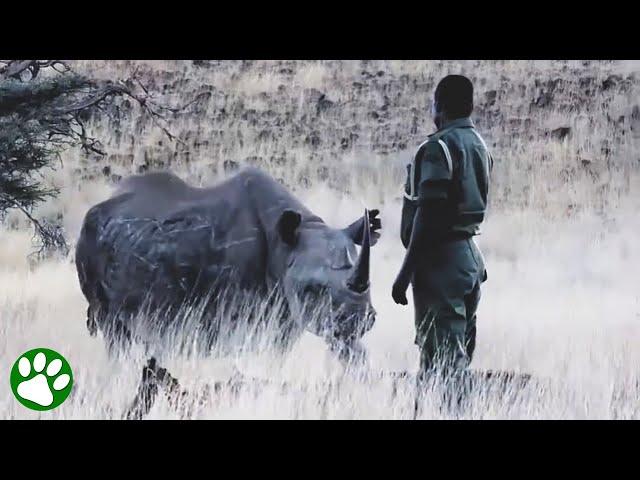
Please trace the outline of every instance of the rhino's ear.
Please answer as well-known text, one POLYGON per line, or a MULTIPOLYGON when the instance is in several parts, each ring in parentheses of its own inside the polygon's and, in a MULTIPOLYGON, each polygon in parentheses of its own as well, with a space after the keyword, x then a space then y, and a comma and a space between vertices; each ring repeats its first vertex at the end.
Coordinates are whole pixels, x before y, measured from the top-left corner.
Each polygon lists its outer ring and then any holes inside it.
POLYGON ((278 221, 277 227, 279 235, 285 243, 291 246, 295 245, 297 240, 297 230, 301 223, 302 217, 299 212, 292 210, 285 210, 281 215, 278 221))

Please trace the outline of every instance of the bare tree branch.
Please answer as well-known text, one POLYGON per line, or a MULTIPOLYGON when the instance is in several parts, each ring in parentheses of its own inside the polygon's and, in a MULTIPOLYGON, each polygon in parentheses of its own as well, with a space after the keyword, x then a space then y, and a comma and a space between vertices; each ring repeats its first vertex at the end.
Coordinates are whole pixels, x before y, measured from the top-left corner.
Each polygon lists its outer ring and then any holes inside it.
POLYGON ((96 105, 103 101, 111 95, 130 95, 130 92, 125 88, 118 85, 106 85, 87 97, 73 104, 61 108, 56 111, 57 114, 66 114, 80 111, 96 105))
POLYGON ((15 61, 9 62, 8 66, 4 67, 1 72, 6 78, 15 78, 19 79, 20 74, 29 68, 35 62, 32 60, 22 60, 20 61, 15 61))
POLYGON ((42 246, 38 253, 51 248, 68 251, 61 228, 42 220, 36 219, 31 213, 34 206, 51 196, 56 196, 57 190, 44 188, 39 172, 43 168, 49 166, 54 159, 61 160, 61 151, 72 146, 80 146, 83 151, 103 156, 107 154, 98 139, 91 136, 86 127, 87 116, 94 112, 109 113, 111 108, 120 111, 120 105, 113 100, 118 97, 130 98, 141 107, 142 113, 149 116, 154 124, 172 141, 185 144, 169 130, 165 113, 174 114, 189 107, 207 95, 202 94, 184 106, 174 107, 166 106, 154 99, 151 92, 138 77, 138 70, 134 71, 132 78, 125 81, 107 82, 88 78, 73 71, 68 64, 60 60, 0 60, 0 193, 0 220, 7 209, 15 208, 22 212, 32 224, 37 235, 41 238, 42 246), (59 73, 52 76, 39 75, 45 69, 59 73))
POLYGON ((39 220, 32 216, 26 208, 18 202, 3 194, 0 195, 3 201, 12 204, 17 209, 21 211, 30 221, 34 228, 34 238, 40 242, 39 249, 31 254, 40 258, 44 257, 53 252, 58 251, 65 255, 68 253, 69 249, 61 227, 56 225, 52 225, 45 221, 39 220))

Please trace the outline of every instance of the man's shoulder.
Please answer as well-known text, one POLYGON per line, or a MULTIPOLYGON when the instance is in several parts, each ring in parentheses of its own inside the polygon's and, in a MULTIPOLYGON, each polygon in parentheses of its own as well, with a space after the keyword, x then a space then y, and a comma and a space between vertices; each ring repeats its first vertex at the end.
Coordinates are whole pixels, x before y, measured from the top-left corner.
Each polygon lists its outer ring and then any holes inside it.
POLYGON ((464 118, 453 121, 447 126, 429 135, 423 142, 419 144, 416 150, 416 156, 420 158, 426 155, 451 155, 452 150, 461 150, 478 140, 480 137, 472 121, 468 118, 464 118))
POLYGON ((449 129, 442 129, 444 130, 439 130, 435 132, 428 136, 427 141, 427 142, 436 143, 449 133, 449 129))
POLYGON ((428 151, 436 153, 442 150, 449 150, 453 147, 465 142, 463 138, 467 135, 462 130, 471 130, 467 128, 453 128, 446 128, 438 131, 429 136, 424 145, 428 151))
POLYGON ((419 160, 428 156, 432 157, 435 155, 439 156, 444 155, 443 150, 443 143, 439 134, 436 138, 435 134, 430 136, 419 145, 416 151, 416 156, 419 160))
POLYGON ((470 118, 464 117, 452 121, 444 127, 433 134, 429 136, 429 140, 438 141, 443 141, 446 143, 460 141, 472 135, 475 130, 475 124, 470 118))
POLYGON ((438 139, 440 142, 444 143, 451 152, 458 152, 467 150, 475 147, 479 142, 482 146, 489 153, 489 149, 482 135, 473 127, 465 127, 463 128, 454 128, 442 132, 438 139))
POLYGON ((439 141, 459 141, 471 134, 475 127, 464 126, 464 127, 457 126, 453 126, 439 131, 434 134, 434 138, 439 141))

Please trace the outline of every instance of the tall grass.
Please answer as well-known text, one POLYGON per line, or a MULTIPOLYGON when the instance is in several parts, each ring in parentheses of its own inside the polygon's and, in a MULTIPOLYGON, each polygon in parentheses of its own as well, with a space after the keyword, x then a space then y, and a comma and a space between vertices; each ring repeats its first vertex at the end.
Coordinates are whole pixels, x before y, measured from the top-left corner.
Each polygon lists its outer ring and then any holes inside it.
MULTIPOLYGON (((415 371, 417 360, 411 309, 393 304, 389 291, 404 254, 398 238, 404 165, 432 127, 426 113, 436 80, 446 73, 463 72, 475 80, 477 104, 475 121, 496 156, 489 217, 478 240, 490 271, 479 310, 477 351, 472 366, 479 370, 505 370, 530 373, 540 381, 527 387, 500 391, 492 383, 472 393, 462 418, 640 418, 637 405, 640 326, 640 299, 637 292, 639 183, 637 64, 626 62, 533 61, 449 62, 346 61, 288 62, 141 62, 84 62, 77 67, 109 79, 139 68, 145 80, 165 93, 167 101, 181 103, 204 89, 212 95, 194 111, 172 119, 171 128, 186 144, 172 144, 135 113, 111 112, 113 117, 92 122, 91 129, 104 141, 108 156, 102 159, 68 151, 59 170, 48 173, 48 180, 61 187, 61 196, 41 207, 39 215, 61 217, 73 243, 87 208, 110 195, 116 175, 126 175, 147 169, 169 168, 196 185, 211 184, 232 173, 232 165, 259 165, 281 180, 330 225, 342 228, 360 216, 364 206, 382 210, 383 234, 372 252, 372 298, 379 320, 364 339, 370 355, 369 375, 346 373, 321 339, 305 333, 286 355, 273 350, 265 340, 248 349, 193 355, 165 350, 163 364, 188 389, 231 378, 238 369, 244 376, 266 381, 237 392, 226 388, 192 413, 192 418, 414 418, 414 390, 411 378, 394 380, 390 372, 415 371), (571 128, 562 140, 554 131, 561 127, 571 128)), ((84 324, 86 304, 79 289, 72 258, 52 259, 37 265, 29 265, 30 233, 18 216, 10 216, 0 230, 0 369, 6 375, 20 352, 44 345, 63 353, 73 367, 76 384, 72 398, 53 412, 36 413, 24 409, 12 398, 8 383, 0 383, 0 418, 119 418, 134 396, 144 360, 159 351, 136 346, 123 358, 110 358, 101 338, 90 338, 84 324)), ((425 398, 419 418, 450 418, 457 413, 439 407, 436 384, 425 398)), ((175 418, 179 416, 162 397, 150 413, 150 418, 175 418)), ((183 311, 184 320, 196 321, 194 312, 183 311)), ((265 338, 255 332, 235 339, 265 338)), ((195 339, 188 336, 179 340, 187 346, 195 339)), ((169 335, 169 347, 179 342, 169 335)))

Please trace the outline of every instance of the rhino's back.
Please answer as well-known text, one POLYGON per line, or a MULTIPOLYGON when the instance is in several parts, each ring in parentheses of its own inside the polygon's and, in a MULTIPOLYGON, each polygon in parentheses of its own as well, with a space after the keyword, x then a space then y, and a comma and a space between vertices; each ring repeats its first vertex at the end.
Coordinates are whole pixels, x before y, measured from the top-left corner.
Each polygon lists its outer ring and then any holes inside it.
POLYGON ((247 206, 237 181, 230 179, 213 188, 201 189, 191 187, 174 175, 165 173, 130 177, 125 180, 113 197, 93 207, 87 214, 76 252, 76 262, 83 292, 89 300, 102 292, 103 302, 135 306, 146 300, 160 299, 169 302, 182 300, 186 295, 220 282, 224 276, 239 272, 240 277, 255 281, 265 274, 259 257, 266 256, 252 211, 247 206))
MULTIPOLYGON (((203 203, 202 189, 192 187, 176 176, 170 173, 161 172, 142 175, 137 175, 124 179, 111 199, 95 206, 104 210, 106 214, 112 217, 145 218, 161 219, 169 217, 179 212, 203 203)), ((207 200, 215 200, 215 196, 207 200)))

